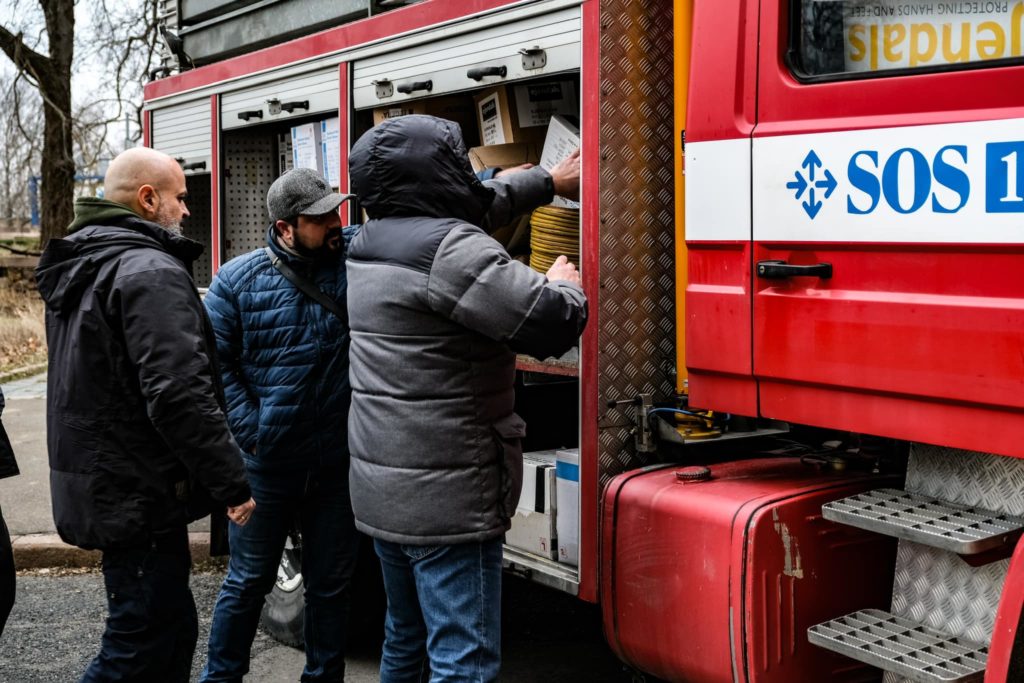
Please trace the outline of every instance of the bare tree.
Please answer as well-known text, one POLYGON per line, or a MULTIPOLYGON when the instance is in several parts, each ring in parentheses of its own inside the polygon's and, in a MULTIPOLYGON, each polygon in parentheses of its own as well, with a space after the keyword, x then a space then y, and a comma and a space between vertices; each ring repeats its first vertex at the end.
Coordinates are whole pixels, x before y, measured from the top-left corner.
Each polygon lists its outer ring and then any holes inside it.
POLYGON ((155 57, 157 41, 157 0, 115 3, 107 0, 91 0, 92 18, 87 39, 75 40, 75 0, 8 0, 14 9, 9 20, 0 20, 0 48, 16 66, 20 75, 37 90, 43 104, 43 124, 41 166, 41 244, 64 233, 72 218, 77 155, 80 166, 95 161, 109 146, 107 136, 110 125, 121 120, 126 98, 134 98, 136 103, 131 105, 138 121, 144 77, 155 57), (87 58, 99 59, 111 67, 104 91, 110 94, 91 98, 74 112, 72 96, 72 76, 76 52, 87 58), (32 23, 41 9, 42 22, 32 23), (31 33, 38 23, 38 36, 31 33), (17 26, 15 16, 22 21, 17 26))
POLYGON ((29 46, 22 31, 14 32, 0 24, 0 47, 36 88, 43 99, 43 149, 41 165, 42 186, 40 195, 41 213, 41 245, 52 237, 61 235, 71 220, 75 169, 73 157, 71 80, 71 72, 74 49, 74 0, 40 0, 45 22, 46 54, 29 46))

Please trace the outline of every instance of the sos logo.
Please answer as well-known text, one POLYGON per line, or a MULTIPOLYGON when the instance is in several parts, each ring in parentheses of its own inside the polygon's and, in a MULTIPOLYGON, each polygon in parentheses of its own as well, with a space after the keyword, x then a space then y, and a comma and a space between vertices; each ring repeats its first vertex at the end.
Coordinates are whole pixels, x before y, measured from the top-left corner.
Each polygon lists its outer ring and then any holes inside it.
MULTIPOLYGON (((899 214, 912 214, 922 209, 941 214, 955 214, 967 204, 972 190, 968 171, 969 151, 966 145, 951 144, 943 147, 930 157, 915 148, 900 148, 884 159, 877 150, 861 150, 854 153, 848 163, 847 174, 852 190, 847 196, 847 212, 856 215, 872 214, 882 202, 899 214)), ((1024 213, 1024 141, 985 144, 985 213, 1024 213)))

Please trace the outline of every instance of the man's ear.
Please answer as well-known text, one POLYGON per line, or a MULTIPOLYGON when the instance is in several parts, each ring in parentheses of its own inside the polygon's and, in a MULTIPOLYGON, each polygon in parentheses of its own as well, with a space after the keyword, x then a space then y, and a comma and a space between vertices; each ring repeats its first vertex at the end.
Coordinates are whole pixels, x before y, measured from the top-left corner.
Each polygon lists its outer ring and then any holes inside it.
POLYGON ((276 232, 285 242, 289 246, 291 246, 294 228, 291 224, 284 220, 279 219, 275 223, 275 228, 276 232))
POLYGON ((153 186, 146 184, 142 184, 139 188, 136 195, 139 207, 142 213, 144 218, 150 219, 157 214, 159 199, 158 194, 153 186))

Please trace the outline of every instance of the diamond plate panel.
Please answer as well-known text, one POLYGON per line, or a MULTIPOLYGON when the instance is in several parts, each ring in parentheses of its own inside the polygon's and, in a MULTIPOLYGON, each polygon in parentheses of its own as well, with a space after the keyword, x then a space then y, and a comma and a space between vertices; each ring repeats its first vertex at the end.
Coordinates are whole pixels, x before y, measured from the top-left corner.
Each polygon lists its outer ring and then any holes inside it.
MULTIPOLYGON (((601 3, 600 122, 601 154, 600 277, 598 345, 599 405, 649 392, 658 400, 673 395, 675 387, 675 361, 673 131, 673 77, 672 2, 641 3, 617 0, 601 3)), ((634 450, 628 413, 612 408, 600 421, 599 439, 601 484, 625 470, 647 465, 648 459, 634 450)))
POLYGON ((222 224, 225 262, 235 257, 265 246, 265 235, 270 222, 266 207, 266 193, 277 176, 278 156, 278 142, 276 136, 271 134, 260 135, 251 130, 243 134, 224 134, 223 204, 224 208, 222 224))
MULTIPOLYGON (((901 540, 898 549, 892 608, 893 613, 980 643, 990 643, 998 603, 1009 564, 1009 559, 974 568, 968 565, 955 554, 901 540)), ((964 505, 982 507, 995 511, 1018 515, 1024 513, 1024 501, 1020 495, 1024 482, 1024 461, 995 455, 927 445, 914 444, 911 449, 906 486, 908 492, 931 496, 964 505)), ((884 683, 913 683, 895 674, 886 673, 884 683)))
POLYGON ((906 490, 966 505, 1019 516, 1024 515, 1024 460, 950 448, 913 444, 907 477, 906 490))
POLYGON ((186 175, 186 188, 188 193, 187 204, 190 214, 182 223, 183 235, 202 244, 205 250, 193 265, 193 276, 196 286, 202 288, 208 287, 212 279, 211 226, 211 181, 210 174, 186 175))

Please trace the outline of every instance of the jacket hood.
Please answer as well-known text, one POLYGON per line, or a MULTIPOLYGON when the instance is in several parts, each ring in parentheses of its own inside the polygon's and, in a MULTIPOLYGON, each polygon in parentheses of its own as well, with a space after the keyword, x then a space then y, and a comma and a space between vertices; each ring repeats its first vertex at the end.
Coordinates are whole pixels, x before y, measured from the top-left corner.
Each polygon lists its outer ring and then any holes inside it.
MULTIPOLYGON (((191 264, 203 251, 203 245, 184 237, 174 234, 158 225, 140 218, 129 210, 127 216, 112 213, 106 224, 82 224, 67 238, 49 240, 35 272, 39 293, 51 309, 62 311, 78 306, 83 293, 94 281, 102 265, 131 249, 145 248, 162 250, 175 257, 191 272, 191 264)), ((100 207, 100 212, 107 216, 109 207, 100 207)), ((76 222, 78 222, 79 208, 76 202, 76 222)))
POLYGON ((352 148, 349 159, 353 190, 370 218, 423 216, 437 218, 455 218, 477 225, 483 220, 494 198, 494 192, 483 185, 472 170, 459 126, 453 122, 429 116, 411 115, 388 120, 365 133, 352 148))
POLYGON ((110 225, 123 218, 133 217, 138 218, 137 214, 128 206, 102 198, 92 197, 83 197, 77 199, 74 204, 74 218, 68 229, 68 234, 72 234, 85 227, 92 225, 110 225))

